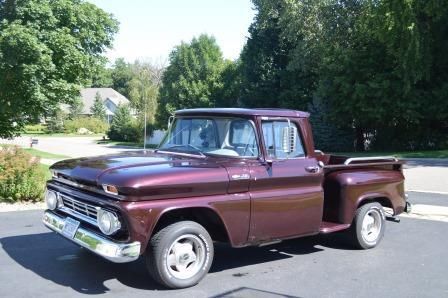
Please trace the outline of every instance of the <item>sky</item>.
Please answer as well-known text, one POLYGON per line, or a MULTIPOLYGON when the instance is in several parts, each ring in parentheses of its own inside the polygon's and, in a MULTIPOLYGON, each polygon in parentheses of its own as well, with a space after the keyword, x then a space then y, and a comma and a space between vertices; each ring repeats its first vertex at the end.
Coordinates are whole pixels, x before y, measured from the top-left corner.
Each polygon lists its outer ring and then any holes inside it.
POLYGON ((108 51, 106 55, 112 63, 117 58, 122 57, 129 62, 139 59, 158 61, 167 61, 168 57, 174 46, 178 45, 183 41, 188 42, 194 37, 204 33, 215 36, 225 58, 233 60, 237 58, 248 36, 248 28, 252 21, 255 14, 250 0, 87 0, 114 16, 120 23, 120 29, 115 38, 113 49, 108 51))

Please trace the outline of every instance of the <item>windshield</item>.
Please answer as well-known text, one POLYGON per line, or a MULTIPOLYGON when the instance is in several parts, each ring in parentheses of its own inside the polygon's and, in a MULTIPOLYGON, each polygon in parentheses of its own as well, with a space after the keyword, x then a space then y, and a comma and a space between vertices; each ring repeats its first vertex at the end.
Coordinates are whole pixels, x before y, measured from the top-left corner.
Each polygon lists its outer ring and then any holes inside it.
POLYGON ((235 157, 258 157, 258 147, 254 127, 249 120, 240 118, 177 118, 171 126, 160 145, 159 150, 205 155, 219 155, 235 157))

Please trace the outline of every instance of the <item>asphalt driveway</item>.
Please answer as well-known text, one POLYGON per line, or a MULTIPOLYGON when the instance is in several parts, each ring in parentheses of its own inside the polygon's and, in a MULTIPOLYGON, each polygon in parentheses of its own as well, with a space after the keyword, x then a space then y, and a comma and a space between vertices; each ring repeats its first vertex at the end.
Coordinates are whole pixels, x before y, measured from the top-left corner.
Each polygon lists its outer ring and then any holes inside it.
MULTIPOLYGON (((217 246, 211 273, 197 286, 182 290, 166 290, 154 283, 146 272, 143 260, 127 264, 114 264, 88 253, 44 228, 40 222, 42 211, 0 212, 0 297, 73 297, 93 295, 149 297, 356 297, 448 297, 448 262, 446 251, 448 240, 446 234, 448 222, 403 218, 400 223, 388 222, 385 238, 379 247, 368 251, 351 250, 338 234, 303 238, 265 247, 254 247, 234 249, 224 245, 217 246)), ((409 198, 415 203, 448 206, 448 196, 411 193, 409 198)))

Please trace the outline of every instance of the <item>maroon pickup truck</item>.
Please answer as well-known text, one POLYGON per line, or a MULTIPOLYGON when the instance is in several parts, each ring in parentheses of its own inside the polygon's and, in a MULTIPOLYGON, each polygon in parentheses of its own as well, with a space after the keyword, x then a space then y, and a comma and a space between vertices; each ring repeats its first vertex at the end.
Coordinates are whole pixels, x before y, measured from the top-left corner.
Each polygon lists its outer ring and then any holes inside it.
POLYGON ((315 150, 308 113, 290 110, 272 109, 191 109, 178 111, 158 149, 61 161, 51 166, 52 178, 47 184, 46 199, 48 209, 44 213, 43 222, 49 228, 75 243, 113 262, 130 262, 144 255, 150 275, 158 282, 170 288, 182 288, 197 284, 209 272, 214 256, 214 241, 227 242, 233 247, 274 243, 287 239, 345 230, 352 244, 361 249, 374 248, 384 236, 386 215, 383 207, 389 208, 391 217, 411 209, 405 195, 402 162, 392 157, 357 158, 327 155, 315 150))

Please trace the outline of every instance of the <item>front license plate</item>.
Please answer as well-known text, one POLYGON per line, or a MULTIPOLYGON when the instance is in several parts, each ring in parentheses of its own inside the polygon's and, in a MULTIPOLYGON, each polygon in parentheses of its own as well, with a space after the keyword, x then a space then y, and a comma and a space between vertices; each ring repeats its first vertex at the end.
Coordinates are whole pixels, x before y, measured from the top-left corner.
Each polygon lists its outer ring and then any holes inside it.
POLYGON ((64 226, 62 230, 62 234, 70 238, 71 240, 75 235, 77 230, 80 224, 80 222, 73 219, 69 217, 67 217, 65 221, 65 222, 64 226))

